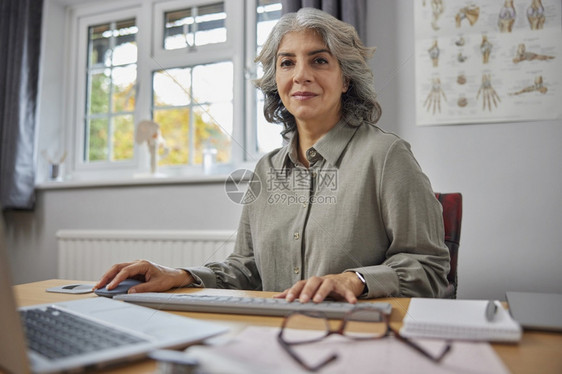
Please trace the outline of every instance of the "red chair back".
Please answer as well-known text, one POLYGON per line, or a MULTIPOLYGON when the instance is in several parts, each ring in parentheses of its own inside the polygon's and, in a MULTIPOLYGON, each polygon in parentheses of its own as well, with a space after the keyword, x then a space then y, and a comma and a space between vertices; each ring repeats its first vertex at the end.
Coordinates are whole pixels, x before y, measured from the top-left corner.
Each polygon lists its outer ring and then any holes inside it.
POLYGON ((460 241, 462 214, 462 193, 435 193, 437 198, 443 206, 443 214, 445 237, 445 241, 450 253, 450 271, 447 277, 449 281, 449 286, 444 297, 449 298, 456 298, 458 285, 457 267, 458 259, 458 254, 460 241))

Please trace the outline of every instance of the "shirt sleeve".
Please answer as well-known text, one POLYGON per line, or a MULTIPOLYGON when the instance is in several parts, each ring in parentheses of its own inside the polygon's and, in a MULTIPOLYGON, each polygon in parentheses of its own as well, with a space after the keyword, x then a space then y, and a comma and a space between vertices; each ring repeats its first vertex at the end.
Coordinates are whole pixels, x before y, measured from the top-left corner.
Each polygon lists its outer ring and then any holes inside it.
POLYGON ((435 196, 429 181, 412 154, 409 144, 398 138, 388 150, 377 191, 381 217, 390 243, 385 260, 381 265, 362 267, 348 270, 360 272, 366 279, 368 290, 367 298, 394 296, 413 297, 440 297, 448 285, 447 276, 450 265, 449 252, 444 242, 444 231, 441 205, 435 196))
POLYGON ((238 229, 235 247, 233 253, 229 255, 225 261, 221 262, 211 262, 199 267, 183 268, 191 274, 195 279, 194 287, 217 288, 242 289, 247 290, 262 290, 262 283, 256 263, 253 251, 251 229, 249 221, 250 209, 246 204, 243 209, 238 229))

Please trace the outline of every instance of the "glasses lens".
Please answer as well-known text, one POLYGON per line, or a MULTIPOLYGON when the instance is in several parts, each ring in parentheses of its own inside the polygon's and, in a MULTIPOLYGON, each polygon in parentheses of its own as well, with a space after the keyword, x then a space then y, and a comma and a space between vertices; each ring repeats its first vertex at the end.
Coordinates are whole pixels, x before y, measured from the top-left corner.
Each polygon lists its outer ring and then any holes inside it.
POLYGON ((327 319, 320 315, 295 313, 289 316, 286 321, 285 327, 282 333, 282 338, 288 343, 299 343, 317 340, 324 337, 329 330, 329 328, 327 319))
POLYGON ((343 334, 349 337, 356 338, 362 338, 366 339, 371 338, 379 338, 386 335, 388 327, 386 322, 380 312, 369 310, 357 310, 349 314, 346 318, 345 328, 344 329, 343 334))

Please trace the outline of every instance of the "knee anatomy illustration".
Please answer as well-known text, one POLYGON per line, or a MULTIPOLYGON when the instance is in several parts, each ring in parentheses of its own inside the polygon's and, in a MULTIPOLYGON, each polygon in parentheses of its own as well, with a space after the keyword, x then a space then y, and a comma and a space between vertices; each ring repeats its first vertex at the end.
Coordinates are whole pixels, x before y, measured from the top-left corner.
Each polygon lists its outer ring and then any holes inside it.
POLYGON ((529 22, 531 30, 535 30, 542 29, 544 25, 545 21, 544 8, 541 0, 532 0, 531 4, 527 10, 527 18, 529 22))
MULTIPOLYGON (((432 20, 431 25, 434 30, 439 30, 439 25, 438 27, 437 22, 440 16, 444 11, 444 9, 443 0, 431 0, 432 14, 432 20)), ((426 2, 426 0, 423 0, 423 5, 425 8, 426 2)))
POLYGON ((432 86, 430 91, 424 103, 427 111, 431 111, 429 110, 432 109, 434 115, 437 109, 441 113, 441 94, 443 97, 444 101, 447 101, 445 94, 441 87, 441 83, 439 78, 433 78, 432 82, 432 86))
POLYGON ((472 3, 471 5, 461 8, 457 14, 456 13, 455 19, 456 27, 459 28, 461 27, 461 24, 464 19, 467 19, 471 27, 478 20, 479 16, 480 8, 472 3))
POLYGON ((535 78, 534 85, 530 86, 524 88, 519 91, 512 93, 509 94, 512 95, 519 95, 525 93, 535 92, 536 91, 542 94, 545 94, 548 90, 543 84, 543 80, 542 76, 538 76, 535 78))
POLYGON ((553 56, 536 54, 536 53, 526 51, 526 47, 524 43, 520 43, 518 47, 515 58, 513 60, 514 63, 518 63, 522 61, 543 60, 548 60, 556 58, 553 56))
POLYGON ((497 107, 498 102, 502 102, 500 98, 493 87, 491 83, 491 74, 485 74, 485 72, 482 76, 482 83, 477 93, 476 100, 478 100, 482 92, 483 104, 482 110, 485 110, 487 106, 489 111, 493 110, 491 105, 493 101, 494 107, 497 107))
POLYGON ((435 40, 432 46, 428 50, 428 52, 433 64, 433 67, 437 67, 438 66, 438 62, 440 50, 439 49, 437 40, 435 40))
MULTIPOLYGON (((431 0, 432 12, 433 16, 432 20, 431 25, 434 30, 439 30, 439 25, 438 27, 437 22, 440 16, 444 11, 444 9, 443 0, 431 0)), ((424 0, 424 4, 425 6, 425 2, 424 0)))
POLYGON ((490 43, 486 35, 483 35, 481 44, 480 48, 482 55, 483 59, 483 63, 486 64, 489 62, 489 59, 492 48, 492 43, 490 43))
POLYGON ((504 6, 500 10, 498 22, 498 27, 499 25, 500 32, 511 32, 516 16, 516 12, 513 4, 513 0, 505 0, 504 6))

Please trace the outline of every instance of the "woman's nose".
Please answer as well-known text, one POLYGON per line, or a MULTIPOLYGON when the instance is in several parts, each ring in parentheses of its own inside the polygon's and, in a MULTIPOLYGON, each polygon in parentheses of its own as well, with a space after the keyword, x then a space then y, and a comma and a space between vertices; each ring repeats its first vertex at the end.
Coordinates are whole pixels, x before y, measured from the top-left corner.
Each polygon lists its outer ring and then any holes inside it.
POLYGON ((310 69, 310 67, 306 64, 300 63, 302 64, 297 64, 294 70, 294 74, 293 79, 295 83, 300 83, 300 84, 313 81, 312 80, 312 75, 310 69))

